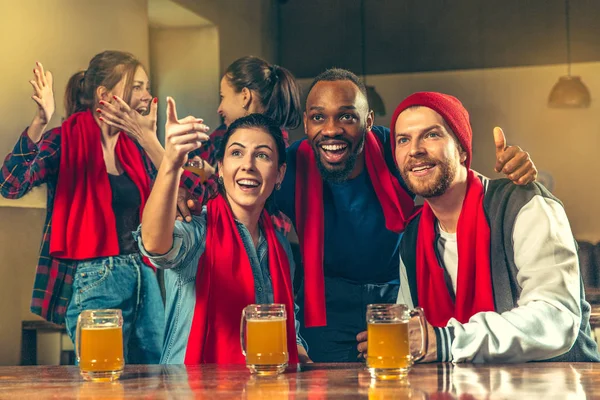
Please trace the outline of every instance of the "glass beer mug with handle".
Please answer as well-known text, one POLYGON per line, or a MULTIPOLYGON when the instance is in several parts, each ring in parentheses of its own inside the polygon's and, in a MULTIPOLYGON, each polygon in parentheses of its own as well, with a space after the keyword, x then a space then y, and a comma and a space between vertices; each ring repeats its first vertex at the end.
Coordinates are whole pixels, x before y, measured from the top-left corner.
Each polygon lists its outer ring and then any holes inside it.
POLYGON ((422 309, 418 307, 413 310, 402 304, 368 304, 366 313, 368 337, 367 366, 372 378, 381 379, 398 379, 404 377, 408 372, 413 363, 423 358, 426 353, 428 340, 424 314, 422 309), (418 317, 421 336, 421 349, 416 355, 412 354, 410 349, 409 322, 412 317, 418 317))
POLYGON ((205 161, 200 158, 198 159, 189 159, 183 167, 183 169, 188 171, 196 175, 200 178, 203 183, 208 179, 208 173, 204 170, 205 165, 205 161))
POLYGON ((77 361, 79 365, 81 374, 85 381, 113 381, 119 378, 124 368, 123 341, 122 329, 123 319, 121 310, 115 309, 107 309, 103 310, 85 310, 79 315, 77 323, 75 348, 77 361))
POLYGON ((286 322, 287 316, 284 304, 251 304, 244 308, 241 319, 240 336, 242 352, 246 359, 246 364, 251 373, 261 375, 276 375, 282 373, 288 365, 288 358, 286 322))

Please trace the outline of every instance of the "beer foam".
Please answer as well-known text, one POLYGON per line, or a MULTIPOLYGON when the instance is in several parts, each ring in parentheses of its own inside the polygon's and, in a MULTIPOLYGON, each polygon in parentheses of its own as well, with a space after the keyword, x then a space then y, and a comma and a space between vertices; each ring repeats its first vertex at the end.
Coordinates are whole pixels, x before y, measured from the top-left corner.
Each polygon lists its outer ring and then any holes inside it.
POLYGON ((247 318, 245 319, 249 322, 257 323, 255 322, 270 322, 285 321, 286 319, 287 318, 279 317, 267 317, 265 318, 247 318))
POLYGON ((87 326, 80 328, 83 330, 103 330, 116 329, 120 329, 120 327, 113 324, 109 325, 101 325, 91 326, 87 326))
POLYGON ((368 324, 377 325, 390 325, 392 324, 397 325, 404 324, 408 324, 408 321, 388 320, 381 320, 379 321, 368 321, 368 324))

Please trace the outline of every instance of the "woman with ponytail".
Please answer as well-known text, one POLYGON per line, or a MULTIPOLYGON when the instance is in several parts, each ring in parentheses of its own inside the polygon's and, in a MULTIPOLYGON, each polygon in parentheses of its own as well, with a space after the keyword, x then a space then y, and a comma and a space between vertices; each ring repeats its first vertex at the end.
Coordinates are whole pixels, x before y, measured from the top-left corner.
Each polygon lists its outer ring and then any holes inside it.
POLYGON ((54 102, 52 74, 37 63, 31 83, 35 92, 32 98, 38 106, 35 117, 3 164, 0 191, 6 198, 20 198, 36 186, 47 184, 47 214, 30 310, 55 324, 65 324, 70 337, 74 339, 77 318, 83 310, 114 308, 122 310, 124 321, 123 327, 124 353, 128 363, 155 363, 159 361, 164 325, 164 310, 157 280, 153 269, 145 265, 131 233, 138 227, 156 170, 154 166, 160 164, 164 151, 156 136, 156 100, 150 96, 147 71, 132 54, 116 51, 106 51, 93 57, 87 69, 72 76, 66 89, 65 104, 67 116, 62 125, 44 132, 54 112, 54 102))
POLYGON ((234 61, 227 69, 220 82, 220 95, 221 101, 217 111, 221 117, 224 124, 212 133, 208 142, 204 144, 198 155, 211 165, 215 167, 216 161, 215 156, 221 139, 227 128, 235 120, 246 115, 254 113, 261 113, 272 119, 282 130, 286 145, 288 145, 288 132, 284 129, 294 129, 299 126, 302 114, 301 109, 299 88, 291 72, 285 68, 271 64, 260 58, 252 56, 245 56, 234 61))
MULTIPOLYGON (((212 133, 209 140, 203 145, 201 149, 190 154, 191 157, 198 156, 204 160, 203 164, 206 175, 214 175, 216 164, 216 152, 226 130, 235 120, 249 114, 258 113, 268 116, 275 124, 281 128, 286 147, 290 144, 287 129, 294 129, 299 126, 302 116, 299 88, 292 73, 285 68, 275 65, 255 56, 245 56, 234 61, 227 69, 220 82, 220 95, 221 101, 217 111, 223 120, 224 124, 212 133)), ((190 174, 186 173, 183 180, 185 186, 195 193, 196 197, 205 197, 205 191, 201 181, 190 174)), ((287 234, 291 228, 291 221, 283 214, 277 213, 273 217, 273 221, 278 229, 287 234)))

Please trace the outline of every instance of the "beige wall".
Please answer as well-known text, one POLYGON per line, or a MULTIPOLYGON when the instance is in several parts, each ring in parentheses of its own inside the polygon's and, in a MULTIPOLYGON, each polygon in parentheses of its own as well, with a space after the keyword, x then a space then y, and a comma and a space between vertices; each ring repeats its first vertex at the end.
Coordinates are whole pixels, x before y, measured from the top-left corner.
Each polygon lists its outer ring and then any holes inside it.
MULTIPOLYGON (((16 2, 0 1, 0 52, 4 57, 3 73, 0 77, 0 114, 4 128, 0 134, 0 152, 3 156, 11 150, 19 135, 31 120, 35 111, 29 83, 35 61, 39 60, 54 74, 57 110, 49 126, 58 126, 63 115, 63 93, 67 80, 76 70, 85 68, 93 55, 107 49, 130 51, 147 65, 150 60, 150 43, 146 0, 106 0, 99 2, 76 0, 21 0, 16 2)), ((168 59, 153 57, 152 62, 160 72, 156 73, 150 64, 151 75, 159 78, 154 82, 163 107, 165 94, 173 94, 179 101, 180 115, 192 114, 204 117, 212 128, 217 126, 218 85, 221 72, 236 58, 249 54, 261 56, 271 61, 275 60, 275 34, 273 0, 248 1, 224 0, 176 0, 196 13, 220 24, 217 32, 214 28, 186 36, 179 32, 179 37, 171 43, 171 52, 165 50, 167 36, 178 34, 162 32, 152 36, 159 43, 151 50, 179 56, 177 64, 168 59), (209 58, 203 50, 184 53, 190 44, 195 48, 206 46, 212 50, 209 58), (196 92, 185 91, 185 86, 190 79, 196 92), (200 67, 208 71, 201 75, 197 73, 200 67), (170 88, 169 93, 163 93, 166 87, 170 88)), ((7 200, 0 197, 0 219, 4 228, 0 228, 0 300, 3 322, 0 326, 0 365, 19 364, 21 320, 35 318, 29 311, 29 303, 45 210, 46 197, 43 189, 31 193, 22 200, 7 200)))
POLYGON ((4 207, 0 207, 0 220, 2 224, 0 231, 0 307, 2 319, 0 326, 0 365, 14 365, 20 363, 21 329, 21 321, 35 319, 29 311, 29 307, 41 234, 45 213, 45 209, 32 209, 24 208, 16 209, 4 207))
POLYGON ((213 26, 198 28, 151 28, 150 33, 150 47, 153 89, 153 94, 159 98, 158 125, 159 137, 164 140, 164 128, 166 104, 166 96, 171 96, 177 101, 177 111, 180 118, 190 115, 203 118, 209 127, 216 128, 219 124, 219 118, 216 112, 219 102, 219 41, 217 28, 213 26))
MULTIPOLYGON (((20 1, 0 1, 0 52, 3 56, 3 66, 0 78, 0 113, 2 124, 0 135, 0 152, 3 156, 11 150, 19 135, 31 120, 35 110, 29 83, 35 61, 39 60, 54 73, 57 109, 51 125, 57 125, 63 115, 63 93, 68 77, 78 69, 85 68, 93 55, 107 49, 131 51, 147 65, 149 57, 147 10, 146 0, 109 0, 97 1, 65 0, 18 0, 20 1)), ((20 202, 1 199, 0 204, 0 278, 0 313, 2 320, 0 327, 0 364, 5 365, 19 364, 20 358, 21 320, 34 318, 28 309, 40 241, 45 209, 7 208, 5 204, 38 207, 45 207, 45 194, 41 190, 38 195, 20 202)))
POLYGON ((261 57, 271 62, 277 62, 276 46, 277 30, 277 0, 172 0, 214 23, 219 29, 220 71, 223 72, 230 63, 243 56, 252 55, 261 57))
MULTIPOLYGON (((578 239, 600 242, 600 179, 598 175, 600 164, 600 63, 583 63, 572 66, 573 74, 580 75, 592 94, 592 105, 589 109, 567 110, 551 109, 547 107, 547 98, 558 77, 566 72, 566 66, 549 66, 512 68, 368 76, 368 83, 375 86, 379 94, 383 97, 387 110, 387 116, 377 117, 376 124, 387 126, 395 108, 403 98, 416 91, 440 91, 457 96, 469 110, 474 133, 473 158, 473 168, 491 177, 500 177, 493 171, 495 155, 492 131, 495 126, 503 127, 510 144, 517 144, 529 152, 539 170, 550 172, 554 176, 555 186, 554 193, 564 202, 573 232, 578 239)), ((301 84, 306 89, 311 81, 304 79, 301 84)), ((295 138, 301 137, 301 132, 295 131, 295 138)))

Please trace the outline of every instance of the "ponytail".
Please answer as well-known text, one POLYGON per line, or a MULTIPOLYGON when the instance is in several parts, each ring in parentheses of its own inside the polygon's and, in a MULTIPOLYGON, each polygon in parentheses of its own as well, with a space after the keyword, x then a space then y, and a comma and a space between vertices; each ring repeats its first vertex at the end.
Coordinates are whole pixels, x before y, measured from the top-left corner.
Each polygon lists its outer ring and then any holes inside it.
POLYGON ((301 118, 300 92, 297 84, 293 76, 290 71, 276 65, 270 67, 271 75, 271 80, 273 84, 271 95, 268 99, 265 99, 265 114, 277 122, 282 127, 293 129, 297 128, 300 124, 301 118))
POLYGON ((64 98, 64 105, 66 114, 66 118, 77 112, 86 110, 86 108, 83 104, 83 88, 85 76, 85 71, 82 70, 72 75, 67 84, 66 90, 64 98))
POLYGON ((245 56, 233 62, 225 72, 225 76, 237 93, 246 88, 254 92, 258 97, 263 108, 263 113, 274 121, 280 127, 293 129, 299 127, 301 120, 301 111, 299 87, 290 71, 276 65, 271 65, 261 58, 250 56, 245 56))

